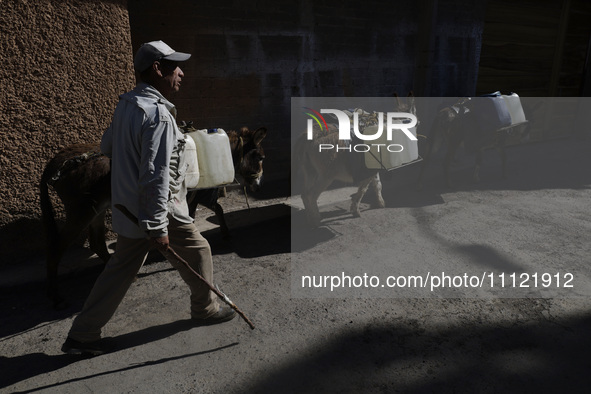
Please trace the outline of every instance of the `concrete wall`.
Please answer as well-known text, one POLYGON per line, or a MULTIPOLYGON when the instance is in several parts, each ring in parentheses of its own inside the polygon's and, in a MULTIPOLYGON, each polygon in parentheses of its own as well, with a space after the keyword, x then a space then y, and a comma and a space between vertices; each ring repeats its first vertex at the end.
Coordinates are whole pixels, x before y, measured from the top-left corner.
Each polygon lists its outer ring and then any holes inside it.
POLYGON ((584 76, 589 72, 591 25, 591 2, 587 0, 522 0, 517 2, 510 0, 490 0, 487 5, 477 91, 484 93, 499 90, 516 92, 525 97, 568 97, 585 96, 585 86, 590 80, 584 76))
POLYGON ((164 2, 149 0, 128 0, 134 50, 143 42, 160 38, 178 50, 192 53, 194 57, 183 66, 186 82, 175 102, 179 110, 179 120, 192 120, 200 127, 238 128, 245 124, 250 127, 267 126, 270 135, 265 142, 267 157, 265 172, 267 179, 285 179, 289 170, 290 134, 290 99, 294 96, 362 96, 379 97, 405 94, 415 89, 415 95, 432 96, 453 96, 473 94, 475 90, 485 5, 485 1, 467 0, 367 1, 363 2, 348 0, 304 1, 198 1, 180 0, 164 2))
POLYGON ((46 161, 62 146, 72 143, 98 141, 104 129, 108 126, 118 95, 133 86, 132 53, 128 14, 125 0, 95 1, 55 0, 8 0, 0 2, 0 55, 2 59, 0 70, 0 191, 0 225, 25 217, 34 217, 40 214, 38 198, 38 182, 46 161))

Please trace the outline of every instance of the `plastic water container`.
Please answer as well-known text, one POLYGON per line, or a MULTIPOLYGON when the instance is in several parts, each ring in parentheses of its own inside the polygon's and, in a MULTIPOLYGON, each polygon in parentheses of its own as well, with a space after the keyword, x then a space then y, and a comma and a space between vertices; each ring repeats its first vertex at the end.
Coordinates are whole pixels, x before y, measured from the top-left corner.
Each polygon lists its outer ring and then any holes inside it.
POLYGON ((232 183, 234 179, 234 168, 229 140, 226 133, 222 128, 208 130, 205 129, 187 133, 188 136, 192 138, 196 146, 196 151, 199 173, 199 179, 197 184, 193 189, 201 189, 215 187, 232 183))
POLYGON ((185 160, 188 166, 185 177, 185 183, 188 189, 192 189, 197 187, 200 177, 196 145, 194 139, 187 135, 185 135, 185 160))
MULTIPOLYGON (((368 169, 383 169, 390 170, 402 166, 418 159, 418 146, 417 141, 412 141, 401 130, 395 129, 392 134, 392 140, 387 140, 387 134, 384 128, 382 135, 376 140, 363 142, 371 148, 365 154, 365 164, 368 169)), ((364 131, 364 134, 374 134, 378 131, 378 126, 368 126, 364 131)), ((416 127, 407 128, 416 138, 416 127)), ((403 123, 399 121, 394 120, 394 123, 403 123)))
POLYGON ((500 95, 491 94, 491 95, 477 97, 472 100, 474 112, 481 130, 487 132, 511 125, 511 117, 505 101, 500 95))
POLYGON ((511 124, 513 125, 527 121, 521 103, 519 96, 515 92, 510 95, 501 95, 506 104, 511 117, 511 124))

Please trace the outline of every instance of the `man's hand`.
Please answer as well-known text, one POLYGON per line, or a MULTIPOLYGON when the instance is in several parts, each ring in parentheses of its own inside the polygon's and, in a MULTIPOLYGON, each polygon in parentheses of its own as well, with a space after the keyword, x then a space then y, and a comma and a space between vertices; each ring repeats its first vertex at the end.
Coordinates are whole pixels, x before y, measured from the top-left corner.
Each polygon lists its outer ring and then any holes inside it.
POLYGON ((167 235, 160 237, 156 237, 150 238, 150 242, 153 248, 154 248, 162 252, 166 252, 168 250, 169 246, 169 237, 167 235))

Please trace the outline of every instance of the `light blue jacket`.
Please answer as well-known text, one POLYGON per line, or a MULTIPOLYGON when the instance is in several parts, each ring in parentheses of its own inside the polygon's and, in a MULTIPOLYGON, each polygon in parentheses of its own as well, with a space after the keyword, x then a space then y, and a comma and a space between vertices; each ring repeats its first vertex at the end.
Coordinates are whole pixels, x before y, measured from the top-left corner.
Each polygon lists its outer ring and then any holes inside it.
POLYGON ((184 182, 187 165, 183 157, 185 143, 183 134, 179 130, 176 124, 176 108, 153 87, 141 82, 131 91, 121 95, 111 124, 102 137, 101 151, 112 159, 111 170, 113 231, 128 238, 145 238, 148 234, 153 237, 167 235, 168 215, 184 223, 191 223, 194 219, 189 215, 186 199, 186 188, 184 182), (140 227, 131 221, 116 208, 116 203, 124 206, 139 219, 140 227))

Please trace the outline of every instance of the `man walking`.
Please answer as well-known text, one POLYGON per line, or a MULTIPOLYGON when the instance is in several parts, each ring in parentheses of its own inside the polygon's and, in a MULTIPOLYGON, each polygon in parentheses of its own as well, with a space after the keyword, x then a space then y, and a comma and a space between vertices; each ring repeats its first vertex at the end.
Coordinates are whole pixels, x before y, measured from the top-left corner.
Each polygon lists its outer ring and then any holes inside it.
MULTIPOLYGON (((99 355, 106 352, 100 339, 102 327, 110 320, 145 260, 150 249, 154 248, 164 251, 170 246, 209 282, 213 283, 213 266, 210 246, 196 228, 187 206, 184 177, 187 166, 184 157, 185 139, 175 123, 176 109, 169 100, 180 88, 184 74, 178 64, 189 59, 191 55, 175 51, 162 41, 152 41, 141 46, 134 59, 134 66, 140 81, 133 90, 121 96, 111 124, 102 137, 101 151, 111 158, 112 206, 120 204, 139 219, 135 224, 116 208, 112 211, 113 228, 118 234, 116 250, 96 282, 81 312, 74 321, 62 349, 65 353, 99 355)), ((191 289, 191 318, 199 325, 211 325, 231 320, 236 314, 229 306, 219 304, 214 293, 186 267, 178 262, 171 262, 191 289)))

